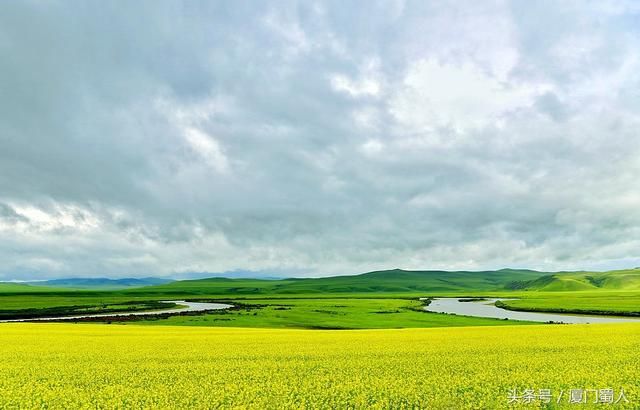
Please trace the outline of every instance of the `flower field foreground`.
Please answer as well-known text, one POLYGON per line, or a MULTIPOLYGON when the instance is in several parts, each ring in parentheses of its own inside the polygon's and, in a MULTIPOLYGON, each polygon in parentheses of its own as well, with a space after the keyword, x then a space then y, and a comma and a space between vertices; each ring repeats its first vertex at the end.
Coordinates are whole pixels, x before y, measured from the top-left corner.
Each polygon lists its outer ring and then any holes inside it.
POLYGON ((640 408, 640 325, 558 325, 388 330, 335 331, 162 327, 21 323, 0 325, 0 408, 275 408, 507 408, 511 407, 640 408), (592 404, 599 399, 595 391, 590 395, 588 390, 613 388, 615 404, 592 404), (585 402, 570 404, 572 389, 584 389, 585 402), (526 398, 525 391, 547 391, 544 397, 526 398), (623 401, 618 395, 622 388, 625 395, 623 401))

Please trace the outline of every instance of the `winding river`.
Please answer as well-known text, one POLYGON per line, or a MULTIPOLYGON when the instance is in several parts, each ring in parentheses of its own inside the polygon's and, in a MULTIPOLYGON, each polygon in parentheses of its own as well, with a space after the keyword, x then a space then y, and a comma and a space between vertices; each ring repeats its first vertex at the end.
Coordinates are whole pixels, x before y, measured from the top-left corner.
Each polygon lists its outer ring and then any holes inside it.
POLYGON ((548 313, 517 311, 507 310, 494 305, 495 302, 501 300, 512 300, 510 299, 487 299, 480 301, 461 302, 460 300, 465 298, 438 298, 432 300, 430 304, 423 309, 431 312, 490 318, 540 322, 552 322, 572 324, 603 323, 640 322, 640 318, 601 316, 570 314, 548 313))
POLYGON ((216 310, 227 309, 233 307, 232 305, 219 303, 198 302, 176 301, 162 301, 165 303, 175 303, 179 305, 178 307, 174 308, 159 310, 148 311, 126 312, 119 313, 115 312, 98 314, 90 314, 70 316, 43 317, 39 318, 12 319, 8 320, 0 320, 0 322, 16 322, 49 321, 70 320, 88 318, 102 317, 106 318, 111 317, 154 315, 165 314, 170 314, 188 312, 199 312, 211 310, 216 310))
MULTIPOLYGON (((640 323, 640 318, 551 313, 529 312, 507 310, 494 305, 495 301, 511 299, 494 298, 477 301, 460 302, 460 298, 437 298, 432 300, 429 305, 424 307, 424 310, 431 312, 500 319, 540 322, 550 322, 574 324, 599 323, 611 323, 634 322, 640 323)), ((162 301, 166 303, 177 303, 178 307, 163 310, 93 314, 18 319, 0 320, 2 322, 54 321, 101 317, 106 318, 120 316, 135 316, 169 314, 188 312, 197 312, 226 309, 233 307, 232 305, 220 303, 198 302, 179 301, 162 301)))

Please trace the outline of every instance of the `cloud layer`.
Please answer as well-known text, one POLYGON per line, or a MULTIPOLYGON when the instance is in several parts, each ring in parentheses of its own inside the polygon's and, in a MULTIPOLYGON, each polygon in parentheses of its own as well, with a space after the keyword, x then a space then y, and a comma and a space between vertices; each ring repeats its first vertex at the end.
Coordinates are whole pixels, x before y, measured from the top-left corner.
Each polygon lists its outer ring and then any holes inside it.
POLYGON ((80 276, 190 276, 192 272, 258 271, 268 275, 323 276, 392 267, 413 268, 478 269, 511 266, 545 269, 607 268, 640 265, 640 9, 635 2, 369 2, 286 2, 100 2, 26 1, 0 3, 0 226, 0 280, 80 276))

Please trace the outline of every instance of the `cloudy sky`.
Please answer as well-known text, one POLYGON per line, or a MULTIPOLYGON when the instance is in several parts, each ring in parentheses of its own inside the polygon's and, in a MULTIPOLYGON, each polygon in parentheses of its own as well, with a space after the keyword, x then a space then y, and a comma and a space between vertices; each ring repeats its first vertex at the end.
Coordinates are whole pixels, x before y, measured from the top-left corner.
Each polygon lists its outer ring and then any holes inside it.
POLYGON ((514 267, 545 269, 601 269, 640 266, 640 4, 633 1, 497 1, 346 1, 325 2, 187 1, 2 1, 0 15, 0 281, 59 277, 200 276, 205 272, 252 271, 260 275, 322 276, 396 267, 411 269, 476 269, 514 267))

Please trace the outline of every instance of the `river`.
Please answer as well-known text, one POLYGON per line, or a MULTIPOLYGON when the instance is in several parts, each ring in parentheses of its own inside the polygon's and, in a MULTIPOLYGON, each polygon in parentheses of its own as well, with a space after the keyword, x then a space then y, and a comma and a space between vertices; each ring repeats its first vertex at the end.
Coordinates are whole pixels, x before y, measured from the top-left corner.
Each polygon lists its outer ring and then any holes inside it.
POLYGON ((219 310, 234 307, 231 305, 219 303, 198 302, 176 301, 162 301, 166 303, 175 303, 179 305, 179 307, 167 309, 148 311, 126 312, 119 313, 115 312, 98 314, 90 314, 70 316, 43 317, 39 318, 0 320, 0 322, 52 321, 65 320, 69 320, 100 317, 106 318, 120 316, 133 316, 169 314, 188 312, 198 312, 210 310, 219 310))
POLYGON ((511 300, 509 299, 500 299, 496 298, 470 302, 460 302, 460 298, 438 298, 432 300, 430 304, 424 307, 424 310, 439 313, 446 313, 459 315, 512 320, 542 322, 553 322, 574 324, 601 323, 640 322, 640 318, 603 316, 568 314, 516 311, 508 310, 495 306, 494 303, 500 300, 511 300))

